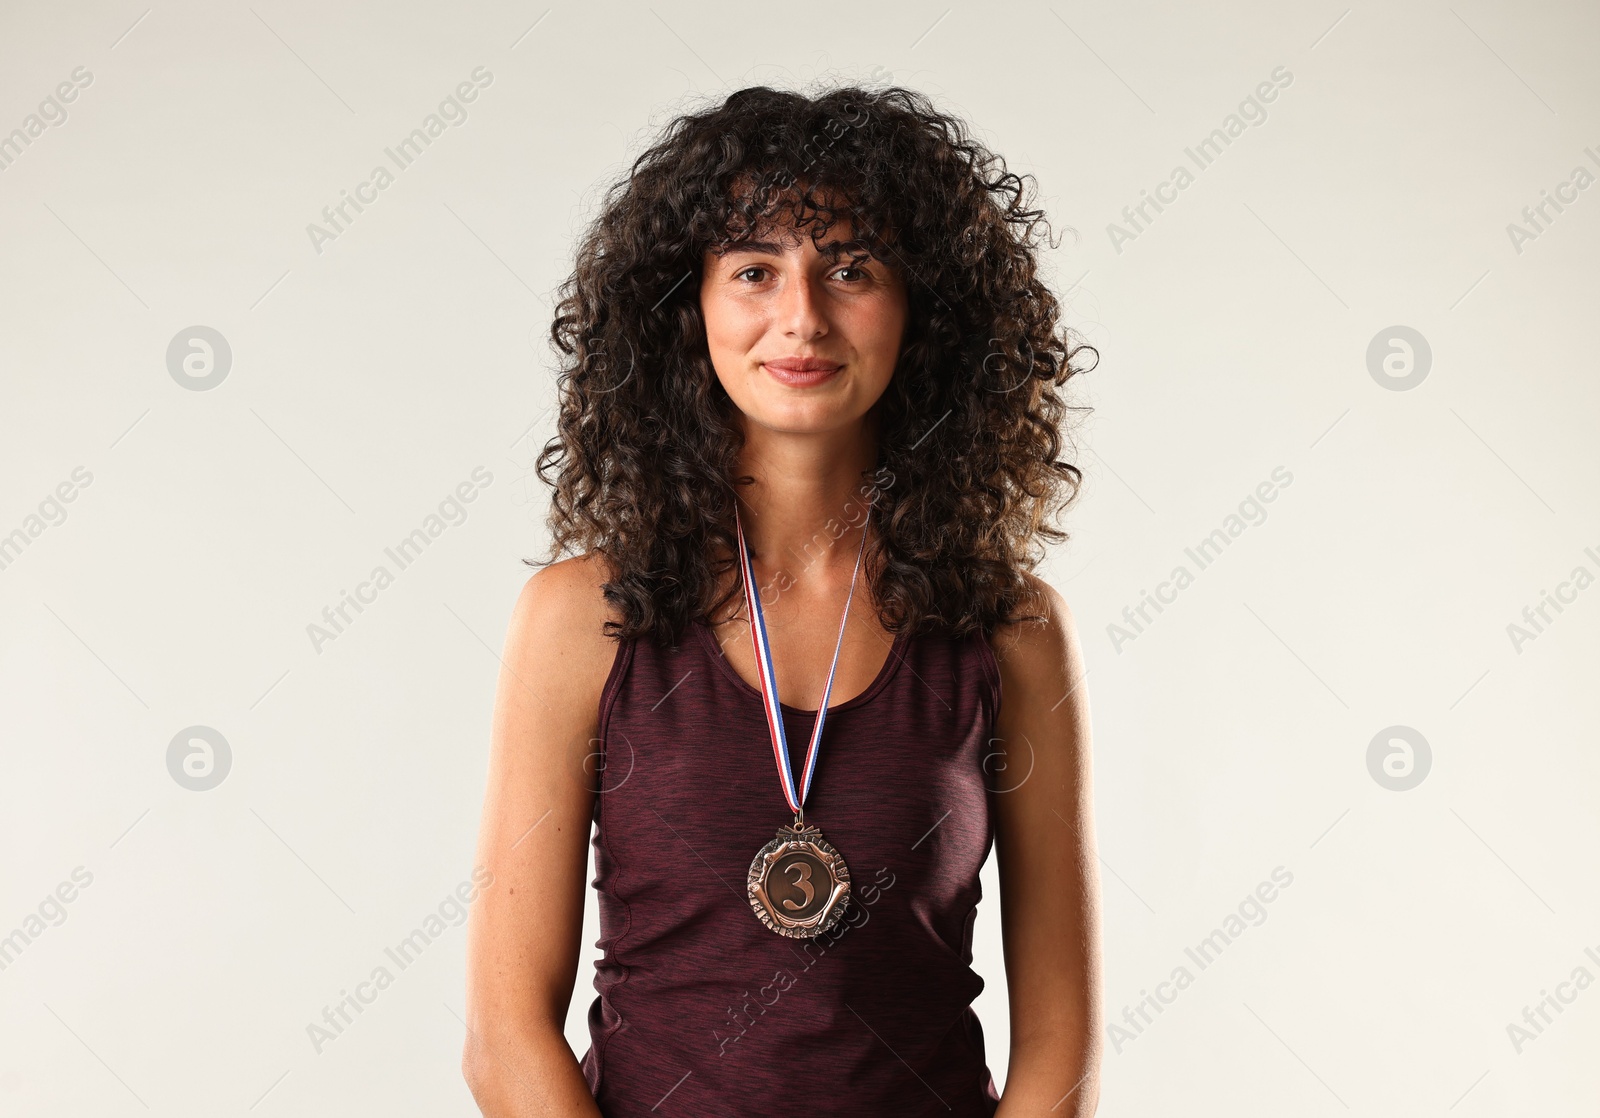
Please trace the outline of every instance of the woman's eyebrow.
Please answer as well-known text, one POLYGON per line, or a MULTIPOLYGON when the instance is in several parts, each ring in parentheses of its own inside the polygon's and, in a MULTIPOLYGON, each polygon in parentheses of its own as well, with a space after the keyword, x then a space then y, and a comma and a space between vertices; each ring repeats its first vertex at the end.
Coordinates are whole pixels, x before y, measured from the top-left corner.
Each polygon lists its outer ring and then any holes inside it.
POLYGON ((728 245, 718 255, 751 254, 759 254, 782 255, 785 250, 786 246, 770 241, 740 241, 728 245))
POLYGON ((831 261, 837 260, 841 255, 849 254, 852 258, 861 258, 871 255, 864 240, 855 239, 846 241, 832 241, 820 246, 818 250, 820 255, 831 261))

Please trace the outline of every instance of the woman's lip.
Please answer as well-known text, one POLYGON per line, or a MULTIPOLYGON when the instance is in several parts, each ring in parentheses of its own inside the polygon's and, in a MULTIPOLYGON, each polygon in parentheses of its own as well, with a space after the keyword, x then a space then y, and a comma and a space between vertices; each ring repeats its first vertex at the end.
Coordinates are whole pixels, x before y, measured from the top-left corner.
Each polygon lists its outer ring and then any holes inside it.
POLYGON ((763 363, 763 368, 772 376, 781 383, 792 386, 810 386, 823 382, 837 373, 843 366, 812 361, 800 362, 779 362, 763 363), (804 367, 820 365, 821 367, 804 367))

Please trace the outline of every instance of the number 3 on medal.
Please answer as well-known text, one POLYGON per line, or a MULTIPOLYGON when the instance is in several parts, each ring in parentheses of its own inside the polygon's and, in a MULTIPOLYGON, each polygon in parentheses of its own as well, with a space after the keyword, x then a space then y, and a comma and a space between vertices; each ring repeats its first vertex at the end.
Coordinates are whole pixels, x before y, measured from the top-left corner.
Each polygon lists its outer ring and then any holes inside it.
POLYGON ((814 898, 815 892, 814 888, 810 883, 811 874, 809 864, 798 860, 790 865, 790 871, 799 870, 799 877, 792 883, 805 892, 805 900, 799 904, 788 898, 784 899, 782 903, 786 908, 793 910, 800 910, 809 905, 814 898))

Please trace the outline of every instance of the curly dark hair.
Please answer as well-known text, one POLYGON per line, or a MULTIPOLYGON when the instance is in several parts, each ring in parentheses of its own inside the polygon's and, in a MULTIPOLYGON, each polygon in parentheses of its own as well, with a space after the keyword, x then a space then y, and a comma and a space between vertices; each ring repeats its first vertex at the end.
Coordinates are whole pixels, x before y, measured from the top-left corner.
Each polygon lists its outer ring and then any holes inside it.
POLYGON ((808 95, 765 87, 742 88, 713 109, 677 116, 610 190, 577 248, 574 272, 561 286, 551 335, 559 360, 557 434, 542 447, 535 469, 554 490, 548 521, 552 534, 549 563, 565 553, 604 555, 611 576, 602 589, 620 620, 606 622, 607 636, 675 645, 687 623, 712 617, 738 591, 735 510, 740 431, 734 407, 711 365, 698 295, 704 255, 757 236, 785 209, 818 240, 844 214, 872 255, 900 272, 908 293, 908 315, 900 360, 879 404, 876 530, 863 562, 874 608, 890 633, 961 635, 1014 620, 1031 596, 1025 576, 1065 534, 1050 521, 1077 496, 1082 471, 1061 458, 1067 404, 1059 390, 1079 372, 1078 354, 1096 352, 1059 324, 1059 303, 1038 276, 1037 242, 1051 234, 1028 183, 923 95, 907 89, 843 86, 808 95))

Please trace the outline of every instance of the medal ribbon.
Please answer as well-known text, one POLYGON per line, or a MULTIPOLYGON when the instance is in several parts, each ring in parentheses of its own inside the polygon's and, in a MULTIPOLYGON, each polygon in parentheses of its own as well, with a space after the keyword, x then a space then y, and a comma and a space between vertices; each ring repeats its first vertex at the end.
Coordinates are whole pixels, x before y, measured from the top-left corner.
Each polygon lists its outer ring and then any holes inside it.
POLYGON ((785 730, 769 643, 749 550, 735 507, 740 557, 740 567, 762 697, 775 759, 786 801, 798 821, 813 778, 826 716, 829 698, 867 534, 865 525, 832 661, 806 753, 800 785, 797 792, 790 764, 785 730))

